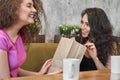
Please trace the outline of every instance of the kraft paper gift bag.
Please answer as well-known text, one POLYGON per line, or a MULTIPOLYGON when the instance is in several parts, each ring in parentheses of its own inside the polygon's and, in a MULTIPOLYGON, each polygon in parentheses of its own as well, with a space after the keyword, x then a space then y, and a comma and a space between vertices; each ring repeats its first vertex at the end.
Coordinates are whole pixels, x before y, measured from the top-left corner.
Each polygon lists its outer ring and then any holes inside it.
POLYGON ((82 59, 84 54, 85 54, 86 48, 85 46, 79 43, 74 40, 68 38, 62 37, 59 43, 57 48, 53 57, 52 64, 49 70, 48 69, 48 73, 54 72, 60 70, 64 69, 62 68, 63 66, 63 59, 66 58, 75 58, 80 59, 80 63, 82 59))

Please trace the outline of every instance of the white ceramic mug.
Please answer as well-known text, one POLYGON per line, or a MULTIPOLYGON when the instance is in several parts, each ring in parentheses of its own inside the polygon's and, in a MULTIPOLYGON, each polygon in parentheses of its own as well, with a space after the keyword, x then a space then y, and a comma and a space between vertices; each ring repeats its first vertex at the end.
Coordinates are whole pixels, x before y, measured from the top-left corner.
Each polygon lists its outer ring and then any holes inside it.
POLYGON ((120 56, 111 56, 111 73, 120 73, 120 56))
POLYGON ((63 80, 79 80, 79 71, 80 59, 69 58, 65 58, 64 60, 63 58, 63 80))
POLYGON ((120 74, 112 73, 110 75, 110 80, 120 80, 120 74))

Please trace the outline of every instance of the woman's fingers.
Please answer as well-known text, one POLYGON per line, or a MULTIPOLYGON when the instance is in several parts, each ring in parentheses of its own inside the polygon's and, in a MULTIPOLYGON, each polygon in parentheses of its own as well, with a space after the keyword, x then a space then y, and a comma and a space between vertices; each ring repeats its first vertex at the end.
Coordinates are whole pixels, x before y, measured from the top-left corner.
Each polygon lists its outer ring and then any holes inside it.
POLYGON ((94 43, 87 42, 85 45, 88 49, 94 49, 95 47, 94 43))
POLYGON ((42 67, 40 71, 41 74, 45 74, 48 70, 50 68, 52 59, 50 59, 46 61, 42 67))
POLYGON ((62 73, 62 70, 60 70, 53 72, 46 75, 57 74, 62 73))

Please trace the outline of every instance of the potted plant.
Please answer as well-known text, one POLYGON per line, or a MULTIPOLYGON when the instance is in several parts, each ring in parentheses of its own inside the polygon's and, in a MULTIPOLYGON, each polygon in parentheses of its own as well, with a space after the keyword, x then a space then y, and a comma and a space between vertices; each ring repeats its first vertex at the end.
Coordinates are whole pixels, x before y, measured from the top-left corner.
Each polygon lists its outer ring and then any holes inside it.
POLYGON ((68 38, 79 35, 79 29, 80 29, 79 25, 65 24, 60 25, 58 26, 60 34, 61 35, 55 35, 54 40, 55 43, 58 43, 61 37, 67 37, 68 38))
POLYGON ((60 34, 63 35, 77 35, 79 31, 80 28, 79 25, 75 25, 67 24, 63 24, 58 26, 60 34))

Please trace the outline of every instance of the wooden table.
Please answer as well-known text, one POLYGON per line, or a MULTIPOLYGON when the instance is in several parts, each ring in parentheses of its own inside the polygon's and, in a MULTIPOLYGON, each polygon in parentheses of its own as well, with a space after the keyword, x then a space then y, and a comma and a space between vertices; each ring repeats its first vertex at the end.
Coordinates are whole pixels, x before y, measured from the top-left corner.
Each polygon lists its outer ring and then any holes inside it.
MULTIPOLYGON (((120 80, 120 74, 114 74, 109 71, 111 70, 105 69, 107 70, 102 70, 88 71, 80 72, 80 79, 78 80, 120 80)), ((62 74, 61 72, 61 74, 47 75, 34 76, 20 77, 15 78, 3 79, 6 80, 63 80, 62 77, 63 77, 62 74)))

